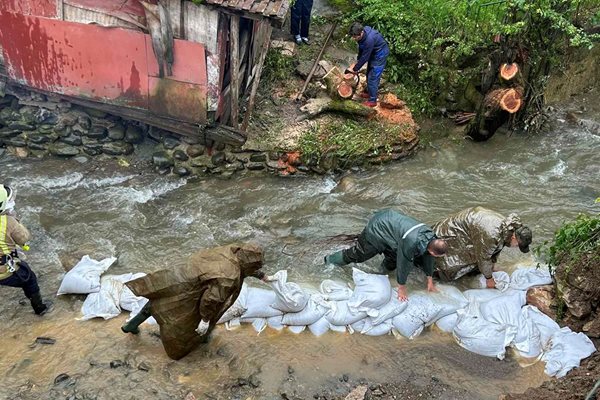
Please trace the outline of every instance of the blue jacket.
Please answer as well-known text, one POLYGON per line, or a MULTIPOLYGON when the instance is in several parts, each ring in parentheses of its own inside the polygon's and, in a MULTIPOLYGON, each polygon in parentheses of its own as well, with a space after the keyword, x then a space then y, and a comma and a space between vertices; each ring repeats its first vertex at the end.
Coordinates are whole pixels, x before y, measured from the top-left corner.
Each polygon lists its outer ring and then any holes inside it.
POLYGON ((359 71, 365 63, 373 61, 377 59, 382 59, 388 56, 389 52, 389 48, 387 43, 381 34, 376 30, 368 26, 364 26, 364 34, 362 38, 358 43, 359 49, 357 61, 354 67, 355 72, 359 71))

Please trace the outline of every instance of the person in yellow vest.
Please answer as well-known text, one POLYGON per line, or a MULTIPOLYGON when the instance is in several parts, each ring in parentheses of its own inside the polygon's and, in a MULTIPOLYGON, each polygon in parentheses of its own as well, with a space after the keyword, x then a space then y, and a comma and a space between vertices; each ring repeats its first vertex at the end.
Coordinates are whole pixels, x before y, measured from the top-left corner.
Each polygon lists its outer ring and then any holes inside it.
POLYGON ((51 303, 43 301, 40 292, 36 275, 25 261, 19 259, 19 255, 17 251, 17 246, 23 248, 30 239, 30 234, 26 227, 19 222, 16 217, 7 213, 11 210, 9 207, 12 191, 10 187, 0 184, 0 286, 4 286, 22 288, 26 296, 30 301, 35 314, 39 315, 43 315, 49 311, 51 303))

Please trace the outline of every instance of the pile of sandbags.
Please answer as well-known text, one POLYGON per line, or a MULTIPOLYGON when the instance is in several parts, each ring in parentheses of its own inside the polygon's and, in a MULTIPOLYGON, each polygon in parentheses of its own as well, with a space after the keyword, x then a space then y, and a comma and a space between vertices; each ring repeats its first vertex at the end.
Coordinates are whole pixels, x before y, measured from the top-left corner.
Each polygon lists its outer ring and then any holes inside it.
POLYGON ((319 291, 303 289, 296 284, 288 282, 285 271, 277 272, 276 281, 271 283, 271 290, 244 285, 241 293, 235 303, 219 321, 231 330, 243 323, 250 323, 259 334, 267 327, 278 330, 287 329, 294 333, 300 333, 307 329, 317 337, 329 331, 356 333, 374 336, 392 334, 411 339, 419 336, 426 327, 434 324, 443 331, 450 333, 462 347, 477 354, 504 359, 507 347, 512 348, 523 357, 546 361, 546 373, 553 376, 562 376, 571 369, 579 365, 580 360, 592 354, 596 349, 587 336, 571 332, 568 328, 561 329, 555 322, 532 306, 525 306, 527 288, 553 282, 548 272, 533 268, 519 268, 509 276, 506 272, 494 272, 496 289, 473 289, 463 292, 450 285, 438 285, 439 293, 416 291, 411 293, 407 302, 397 301, 397 291, 391 287, 388 276, 368 274, 355 268, 353 272, 354 286, 329 280, 323 281, 319 291))

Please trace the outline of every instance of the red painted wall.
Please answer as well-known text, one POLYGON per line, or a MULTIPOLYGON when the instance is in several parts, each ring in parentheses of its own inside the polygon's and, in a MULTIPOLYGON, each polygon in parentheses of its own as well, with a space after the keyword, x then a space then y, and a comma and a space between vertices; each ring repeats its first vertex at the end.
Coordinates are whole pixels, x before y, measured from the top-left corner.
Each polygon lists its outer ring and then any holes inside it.
POLYGON ((26 15, 33 15, 53 18, 57 17, 57 0, 0 0, 0 10, 10 11, 26 15))
POLYGON ((10 77, 20 83, 47 91, 151 110, 156 114, 194 122, 206 122, 206 95, 207 81, 205 52, 202 44, 176 40, 174 50, 175 59, 172 76, 166 79, 152 78, 158 76, 158 65, 154 56, 150 36, 131 30, 75 23, 0 11, 0 45, 3 49, 5 62, 10 77))

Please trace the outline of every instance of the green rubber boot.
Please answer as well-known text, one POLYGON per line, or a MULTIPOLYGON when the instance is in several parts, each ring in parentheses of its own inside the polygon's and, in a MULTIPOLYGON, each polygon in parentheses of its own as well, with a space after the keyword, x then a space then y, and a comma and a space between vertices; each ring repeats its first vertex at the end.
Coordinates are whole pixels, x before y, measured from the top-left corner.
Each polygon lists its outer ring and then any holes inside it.
POLYGON ((121 327, 121 330, 125 333, 139 334, 139 325, 140 325, 149 318, 151 317, 150 306, 148 302, 136 316, 135 316, 128 322, 121 327))
POLYGON ((332 264, 338 266, 342 266, 347 264, 344 259, 343 255, 343 251, 339 251, 337 252, 329 255, 325 257, 325 264, 332 264))

